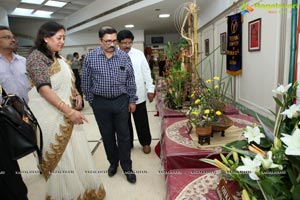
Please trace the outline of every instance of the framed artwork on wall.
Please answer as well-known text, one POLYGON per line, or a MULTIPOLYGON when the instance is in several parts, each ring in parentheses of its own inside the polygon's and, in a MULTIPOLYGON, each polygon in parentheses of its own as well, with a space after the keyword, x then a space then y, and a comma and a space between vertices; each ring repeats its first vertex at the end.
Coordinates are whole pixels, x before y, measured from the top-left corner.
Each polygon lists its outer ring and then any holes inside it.
POLYGON ((261 45, 261 18, 259 18, 249 22, 248 25, 248 51, 260 51, 261 45))
POLYGON ((227 45, 226 40, 226 32, 224 32, 220 34, 220 54, 226 54, 227 45))
POLYGON ((205 55, 208 56, 209 54, 209 39, 205 39, 205 43, 204 41, 205 47, 205 55))

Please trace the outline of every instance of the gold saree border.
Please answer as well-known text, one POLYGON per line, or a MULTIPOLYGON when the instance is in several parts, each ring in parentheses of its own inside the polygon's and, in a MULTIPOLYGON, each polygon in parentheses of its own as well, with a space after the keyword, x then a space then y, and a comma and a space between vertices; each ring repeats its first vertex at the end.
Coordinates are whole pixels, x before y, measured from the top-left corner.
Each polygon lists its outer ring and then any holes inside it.
MULTIPOLYGON (((83 195, 79 195, 77 198, 77 200, 103 200, 105 198, 106 194, 105 190, 102 184, 101 184, 99 188, 97 190, 95 189, 85 190, 84 194, 83 195)), ((46 199, 47 200, 53 200, 51 196, 47 196, 46 199)))
POLYGON ((43 157, 41 165, 41 170, 44 177, 46 181, 47 181, 56 167, 60 160, 65 150, 71 136, 73 128, 73 124, 70 122, 64 117, 65 125, 60 125, 60 129, 61 135, 55 134, 55 138, 57 142, 57 144, 50 143, 50 147, 53 152, 53 153, 48 152, 50 151, 46 151, 44 156, 43 157))

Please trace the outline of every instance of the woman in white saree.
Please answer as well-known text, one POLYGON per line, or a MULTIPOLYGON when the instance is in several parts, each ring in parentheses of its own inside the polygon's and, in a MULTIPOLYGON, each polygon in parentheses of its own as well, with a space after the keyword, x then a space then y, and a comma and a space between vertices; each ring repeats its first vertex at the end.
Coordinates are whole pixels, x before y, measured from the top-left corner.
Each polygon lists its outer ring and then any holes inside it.
POLYGON ((43 132, 44 147, 43 148, 43 158, 40 167, 43 175, 46 181, 46 200, 99 200, 105 198, 105 191, 93 160, 85 134, 81 125, 87 120, 79 111, 82 105, 82 99, 74 85, 75 81, 71 68, 58 53, 64 47, 65 33, 65 28, 61 25, 55 22, 48 22, 40 27, 35 43, 35 48, 27 58, 27 70, 32 81, 33 87, 29 93, 29 105, 39 122, 43 132), (73 102, 78 102, 74 105, 73 106, 73 102))

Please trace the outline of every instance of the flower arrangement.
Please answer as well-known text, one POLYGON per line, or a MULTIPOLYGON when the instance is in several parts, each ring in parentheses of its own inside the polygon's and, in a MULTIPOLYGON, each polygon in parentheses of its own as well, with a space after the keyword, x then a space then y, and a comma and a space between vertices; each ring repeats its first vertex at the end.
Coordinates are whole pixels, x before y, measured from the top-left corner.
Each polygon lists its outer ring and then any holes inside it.
POLYGON ((187 115, 190 121, 197 127, 205 127, 211 125, 218 117, 222 115, 221 111, 217 109, 215 109, 211 103, 212 97, 210 96, 211 92, 212 91, 208 88, 200 88, 198 92, 193 91, 195 92, 192 93, 191 98, 197 98, 194 102, 194 104, 190 105, 187 115))
POLYGON ((225 107, 226 99, 226 95, 228 88, 231 83, 231 76, 222 77, 222 65, 221 68, 220 76, 213 76, 213 71, 210 63, 210 68, 211 78, 205 80, 201 78, 199 78, 198 86, 194 86, 194 90, 191 95, 189 99, 195 99, 194 104, 191 105, 187 114, 188 117, 192 123, 199 127, 211 125, 215 125, 221 123, 225 123, 225 119, 223 113, 225 107))
POLYGON ((253 127, 247 126, 244 130, 244 140, 238 141, 225 145, 224 150, 228 155, 220 154, 221 160, 201 159, 203 161, 211 164, 225 171, 228 176, 238 182, 242 190, 242 200, 249 200, 263 199, 267 200, 274 199, 279 200, 294 199, 298 199, 300 195, 300 131, 299 127, 300 117, 300 106, 295 104, 290 105, 295 98, 296 91, 298 86, 297 81, 292 85, 285 86, 281 85, 272 92, 278 96, 272 96, 279 108, 278 112, 274 113, 275 117, 275 121, 272 125, 272 131, 260 120, 262 127, 255 125, 253 127))
POLYGON ((166 67, 165 80, 167 84, 165 92, 166 96, 166 101, 167 107, 173 109, 177 109, 181 108, 183 103, 185 100, 185 87, 188 83, 188 73, 185 71, 181 69, 182 61, 182 54, 181 56, 182 51, 186 48, 188 43, 185 39, 181 38, 178 44, 175 48, 173 44, 174 43, 169 42, 167 43, 166 54, 167 57, 165 69, 166 67))

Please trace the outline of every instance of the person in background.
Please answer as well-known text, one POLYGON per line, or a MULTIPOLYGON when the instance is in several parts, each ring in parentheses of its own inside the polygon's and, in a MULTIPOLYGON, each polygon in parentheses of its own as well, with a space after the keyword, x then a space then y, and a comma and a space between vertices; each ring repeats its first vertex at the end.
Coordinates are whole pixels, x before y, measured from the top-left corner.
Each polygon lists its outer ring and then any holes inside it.
POLYGON ((161 76, 163 76, 165 72, 165 68, 166 62, 165 56, 162 56, 159 61, 158 63, 159 69, 159 76, 163 77, 161 76))
POLYGON ((91 51, 87 54, 83 64, 82 73, 82 89, 87 101, 88 101, 92 108, 102 137, 107 158, 110 164, 108 171, 108 176, 112 177, 116 174, 119 162, 129 183, 136 183, 136 176, 132 169, 131 151, 130 144, 130 136, 128 124, 128 112, 134 112, 136 107, 136 87, 134 74, 130 57, 124 52, 116 48, 117 42, 117 32, 113 27, 107 26, 102 26, 99 30, 100 47, 97 48, 91 51))
MULTIPOLYGON (((81 86, 81 78, 80 73, 82 66, 79 60, 79 56, 78 52, 74 52, 73 54, 73 58, 71 63, 71 67, 73 71, 73 73, 75 77, 75 85, 77 90, 81 96, 82 98, 83 96, 81 86)), ((82 101, 82 107, 84 107, 84 101, 82 101)))
MULTIPOLYGON (((146 98, 148 98, 149 102, 153 102, 155 86, 153 85, 153 81, 151 77, 151 72, 147 61, 142 51, 136 49, 132 47, 133 42, 134 40, 134 36, 131 31, 127 30, 120 30, 117 36, 119 44, 119 48, 127 53, 130 57, 134 71, 135 79, 137 90, 136 94, 138 98, 136 105, 136 110, 132 113, 134 120, 138 137, 140 143, 143 147, 143 151, 146 155, 152 151, 150 145, 152 140, 150 130, 147 112, 146 103, 146 98)), ((129 113, 128 123, 129 123, 131 138, 131 144, 133 148, 133 129, 131 119, 131 113, 129 113)))
MULTIPOLYGON (((16 40, 13 34, 8 27, 4 26, 0 26, 0 101, 2 101, 2 87, 7 94, 15 94, 22 98, 28 103, 28 96, 27 94, 30 89, 30 84, 29 79, 26 73, 26 59, 23 57, 15 54, 14 51, 16 50, 17 46, 16 40)), ((0 119, 0 177, 1 199, 20 200, 27 200, 27 188, 25 184, 22 179, 19 166, 17 161, 11 159, 10 154, 6 135, 7 133, 2 126, 4 122, 2 122, 3 118, 1 116, 0 119)))
POLYGON ((65 29, 62 25, 52 21, 45 23, 39 28, 34 48, 27 58, 26 67, 34 87, 29 91, 28 95, 30 100, 29 105, 38 120, 43 132, 43 137, 44 145, 42 154, 43 158, 40 167, 46 183, 46 195, 45 199, 61 200, 70 199, 81 199, 102 200, 105 196, 105 191, 99 175, 89 171, 96 171, 96 167, 89 148, 87 139, 82 124, 87 121, 84 115, 78 111, 81 107, 81 97, 76 89, 72 71, 66 61, 58 53, 63 49, 65 41, 65 29))

